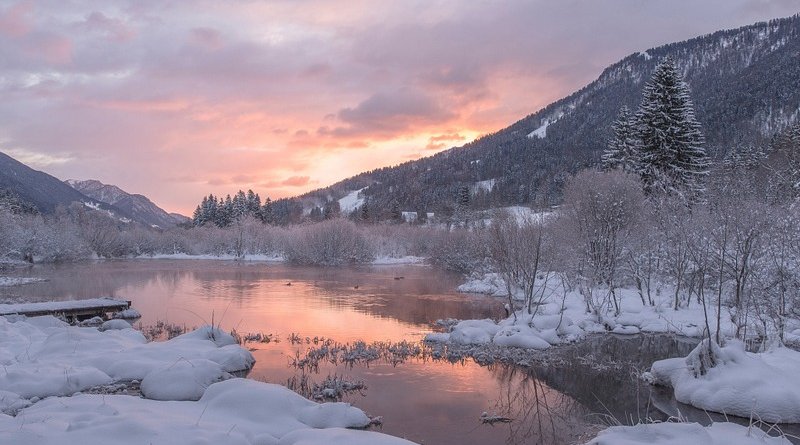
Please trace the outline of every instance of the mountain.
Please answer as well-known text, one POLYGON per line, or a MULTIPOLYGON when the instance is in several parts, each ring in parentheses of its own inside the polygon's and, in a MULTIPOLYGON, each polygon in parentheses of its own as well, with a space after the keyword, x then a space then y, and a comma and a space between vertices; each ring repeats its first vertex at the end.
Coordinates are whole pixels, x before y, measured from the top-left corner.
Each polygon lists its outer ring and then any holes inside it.
POLYGON ((667 56, 673 57, 691 89, 696 113, 706 136, 706 147, 712 158, 719 160, 729 151, 767 144, 772 137, 799 119, 800 106, 800 14, 731 30, 727 30, 635 53, 606 68, 594 82, 503 129, 460 147, 456 147, 426 158, 360 174, 323 189, 313 191, 299 197, 275 201, 273 211, 279 223, 297 220, 313 206, 322 206, 331 201, 366 203, 370 211, 387 215, 392 208, 405 211, 430 212, 447 215, 453 212, 459 192, 470 191, 470 208, 477 209, 509 205, 532 205, 540 195, 552 204, 557 202, 564 180, 571 174, 583 168, 597 164, 609 138, 611 125, 622 105, 638 109, 642 89, 658 62, 667 56))
POLYGON ((68 206, 74 202, 81 202, 91 206, 113 211, 109 206, 101 205, 53 176, 33 169, 5 154, 0 152, 0 190, 11 193, 23 201, 33 206, 41 213, 53 213, 58 206, 68 206))
POLYGON ((131 194, 124 191, 117 186, 105 184, 96 180, 66 180, 65 183, 81 193, 93 199, 113 206, 121 210, 134 220, 152 226, 166 228, 187 221, 187 217, 177 214, 171 214, 160 208, 146 197, 139 194, 131 194))

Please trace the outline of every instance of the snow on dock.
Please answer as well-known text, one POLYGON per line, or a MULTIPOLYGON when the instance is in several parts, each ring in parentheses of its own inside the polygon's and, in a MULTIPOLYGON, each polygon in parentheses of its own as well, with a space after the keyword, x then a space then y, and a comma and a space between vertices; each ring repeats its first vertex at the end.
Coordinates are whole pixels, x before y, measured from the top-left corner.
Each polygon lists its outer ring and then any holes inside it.
POLYGON ((0 304, 0 316, 7 315, 23 315, 31 317, 45 315, 60 315, 75 320, 94 317, 92 316, 103 316, 109 313, 122 311, 130 308, 130 301, 119 300, 108 298, 92 298, 94 299, 59 301, 55 301, 32 303, 0 304))

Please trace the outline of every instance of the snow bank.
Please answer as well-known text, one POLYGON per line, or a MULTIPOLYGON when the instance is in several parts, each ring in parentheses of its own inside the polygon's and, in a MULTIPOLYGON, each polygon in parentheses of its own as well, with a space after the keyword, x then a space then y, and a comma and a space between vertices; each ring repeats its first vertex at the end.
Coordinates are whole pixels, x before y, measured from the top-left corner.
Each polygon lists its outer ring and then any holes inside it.
POLYGON ((633 426, 616 426, 608 428, 600 432, 597 437, 585 445, 681 445, 692 444, 715 445, 791 445, 789 439, 769 436, 758 428, 751 428, 728 422, 720 422, 704 427, 696 423, 667 423, 641 424, 633 426))
MULTIPOLYGON (((635 290, 622 288, 615 290, 620 300, 620 314, 615 316, 611 310, 599 316, 587 312, 584 297, 576 291, 565 291, 559 281, 553 277, 546 281, 537 279, 536 289, 537 295, 545 295, 537 314, 562 315, 575 322, 566 324, 580 327, 580 332, 573 330, 572 334, 580 336, 586 333, 595 333, 612 332, 618 334, 631 335, 644 332, 651 333, 668 333, 691 337, 703 337, 705 330, 705 319, 702 305, 694 302, 688 307, 682 307, 677 310, 672 309, 672 292, 668 289, 664 289, 660 292, 654 292, 655 305, 643 304, 641 298, 635 290)), ((488 273, 478 277, 473 277, 457 288, 460 292, 477 293, 500 297, 507 297, 507 288, 500 274, 488 273)), ((733 336, 734 330, 728 310, 723 308, 721 332, 724 336, 733 336)), ((786 341, 800 341, 800 326, 798 326, 796 337, 792 329, 787 330, 786 341)), ((709 308, 711 331, 716 331, 716 315, 713 308, 709 308)), ((515 300, 522 299, 517 290, 513 290, 515 300)))
POLYGON ((676 400, 705 410, 744 417, 752 417, 773 423, 800 423, 800 352, 781 347, 764 353, 748 353, 741 342, 732 341, 725 347, 721 348, 712 343, 712 360, 709 356, 707 339, 687 357, 662 360, 653 363, 651 371, 644 376, 654 384, 674 387, 676 400))
POLYGON ((498 274, 494 273, 490 273, 477 277, 471 278, 466 282, 457 287, 458 292, 483 294, 493 296, 507 296, 507 293, 504 282, 498 274))
POLYGON ((209 384, 227 377, 227 373, 249 369, 255 361, 250 352, 238 346, 229 334, 207 326, 165 342, 147 342, 143 335, 129 326, 125 328, 117 323, 127 323, 121 320, 114 320, 115 329, 101 329, 70 326, 51 316, 27 318, 23 316, 0 317, 0 365, 4 371, 0 373, 0 391, 8 391, 28 400, 34 397, 64 396, 117 381, 144 380, 155 382, 178 381, 177 375, 191 381, 170 396, 156 390, 146 392, 158 398, 173 397, 180 399, 197 399, 209 384), (192 375, 187 368, 197 371, 192 375))
POLYGON ((238 261, 269 262, 284 262, 285 258, 278 254, 271 255, 261 254, 248 254, 243 257, 237 257, 236 255, 226 254, 221 255, 199 254, 174 253, 176 254, 163 254, 145 255, 137 256, 136 259, 166 259, 189 260, 215 260, 238 261))
POLYGON ((362 411, 344 403, 318 405, 281 386, 236 378, 211 385, 199 401, 177 401, 163 402, 122 395, 78 395, 67 398, 49 398, 21 411, 16 417, 0 416, 0 430, 8 443, 24 443, 28 445, 52 445, 68 443, 79 443, 83 445, 100 445, 112 442, 120 444, 182 444, 195 443, 243 445, 268 444, 299 445, 324 443, 328 445, 410 445, 408 441, 377 433, 344 429, 365 427, 370 421, 362 411))
POLYGON ((518 311, 515 315, 497 323, 489 319, 481 320, 467 320, 461 321, 451 327, 449 333, 430 333, 425 336, 425 341, 432 342, 450 343, 462 345, 483 345, 493 343, 500 346, 542 350, 554 345, 577 340, 583 336, 584 331, 573 323, 571 318, 559 315, 547 314, 547 308, 542 308, 542 314, 535 317, 522 311, 518 311))
POLYGON ((376 265, 391 265, 414 264, 424 264, 427 258, 421 257, 408 255, 408 256, 397 257, 393 257, 385 256, 379 257, 373 260, 371 264, 376 265))
POLYGON ((190 361, 180 361, 166 368, 155 370, 147 374, 141 382, 141 392, 144 397, 156 400, 199 400, 210 385, 233 377, 222 370, 220 364, 208 360, 200 359, 190 361))

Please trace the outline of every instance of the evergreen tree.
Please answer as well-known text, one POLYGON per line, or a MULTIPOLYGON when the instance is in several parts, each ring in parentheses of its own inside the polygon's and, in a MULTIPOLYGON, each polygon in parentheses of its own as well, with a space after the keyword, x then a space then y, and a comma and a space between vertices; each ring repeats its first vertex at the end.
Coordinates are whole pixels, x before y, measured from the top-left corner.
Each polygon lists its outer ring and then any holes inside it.
POLYGON ((259 213, 259 217, 261 221, 267 224, 275 224, 275 216, 273 210, 273 204, 270 198, 268 196, 264 202, 263 207, 262 205, 259 213))
POLYGON ((371 212, 369 208, 368 201, 366 198, 360 208, 360 216, 362 221, 367 222, 370 220, 371 216, 371 212))
POLYGON ((324 219, 330 219, 338 217, 341 213, 340 204, 338 200, 334 200, 326 203, 324 207, 323 212, 324 219))
POLYGON ((632 116, 627 106, 623 106, 620 110, 616 121, 613 123, 612 130, 614 134, 602 156, 602 165, 604 169, 610 170, 619 168, 627 172, 636 173, 639 162, 638 155, 635 122, 634 116, 632 116))
POLYGON ((690 203, 703 193, 710 163, 703 147, 704 139, 700 126, 695 117, 688 87, 679 73, 673 60, 667 56, 657 67, 651 79, 644 87, 642 101, 636 116, 636 137, 638 141, 639 163, 637 170, 642 177, 646 194, 658 193, 677 194, 684 197, 690 203))
POLYGON ((469 186, 465 185, 461 185, 458 189, 457 194, 457 205, 459 209, 465 209, 469 207, 470 201, 470 190, 469 186))
POLYGON ((402 212, 400 206, 399 202, 395 199, 393 199, 390 205, 390 217, 393 222, 399 223, 404 221, 402 212))
POLYGON ((260 211, 261 207, 261 201, 260 196, 251 189, 249 189, 247 193, 246 204, 247 214, 251 216, 257 217, 260 211))

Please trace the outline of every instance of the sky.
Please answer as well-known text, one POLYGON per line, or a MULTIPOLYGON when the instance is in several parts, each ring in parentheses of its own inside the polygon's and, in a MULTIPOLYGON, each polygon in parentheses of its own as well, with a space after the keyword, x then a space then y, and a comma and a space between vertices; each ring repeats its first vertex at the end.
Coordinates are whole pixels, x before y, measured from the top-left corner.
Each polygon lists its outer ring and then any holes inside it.
POLYGON ((800 12, 799 0, 411 0, 389 1, 367 0, 65 0, 17 1, 0 0, 0 151, 61 179, 96 179, 148 197, 167 210, 190 214, 205 194, 224 195, 248 188, 273 199, 297 195, 365 171, 427 156, 500 129, 593 81, 607 66, 636 51, 716 31, 800 12))

